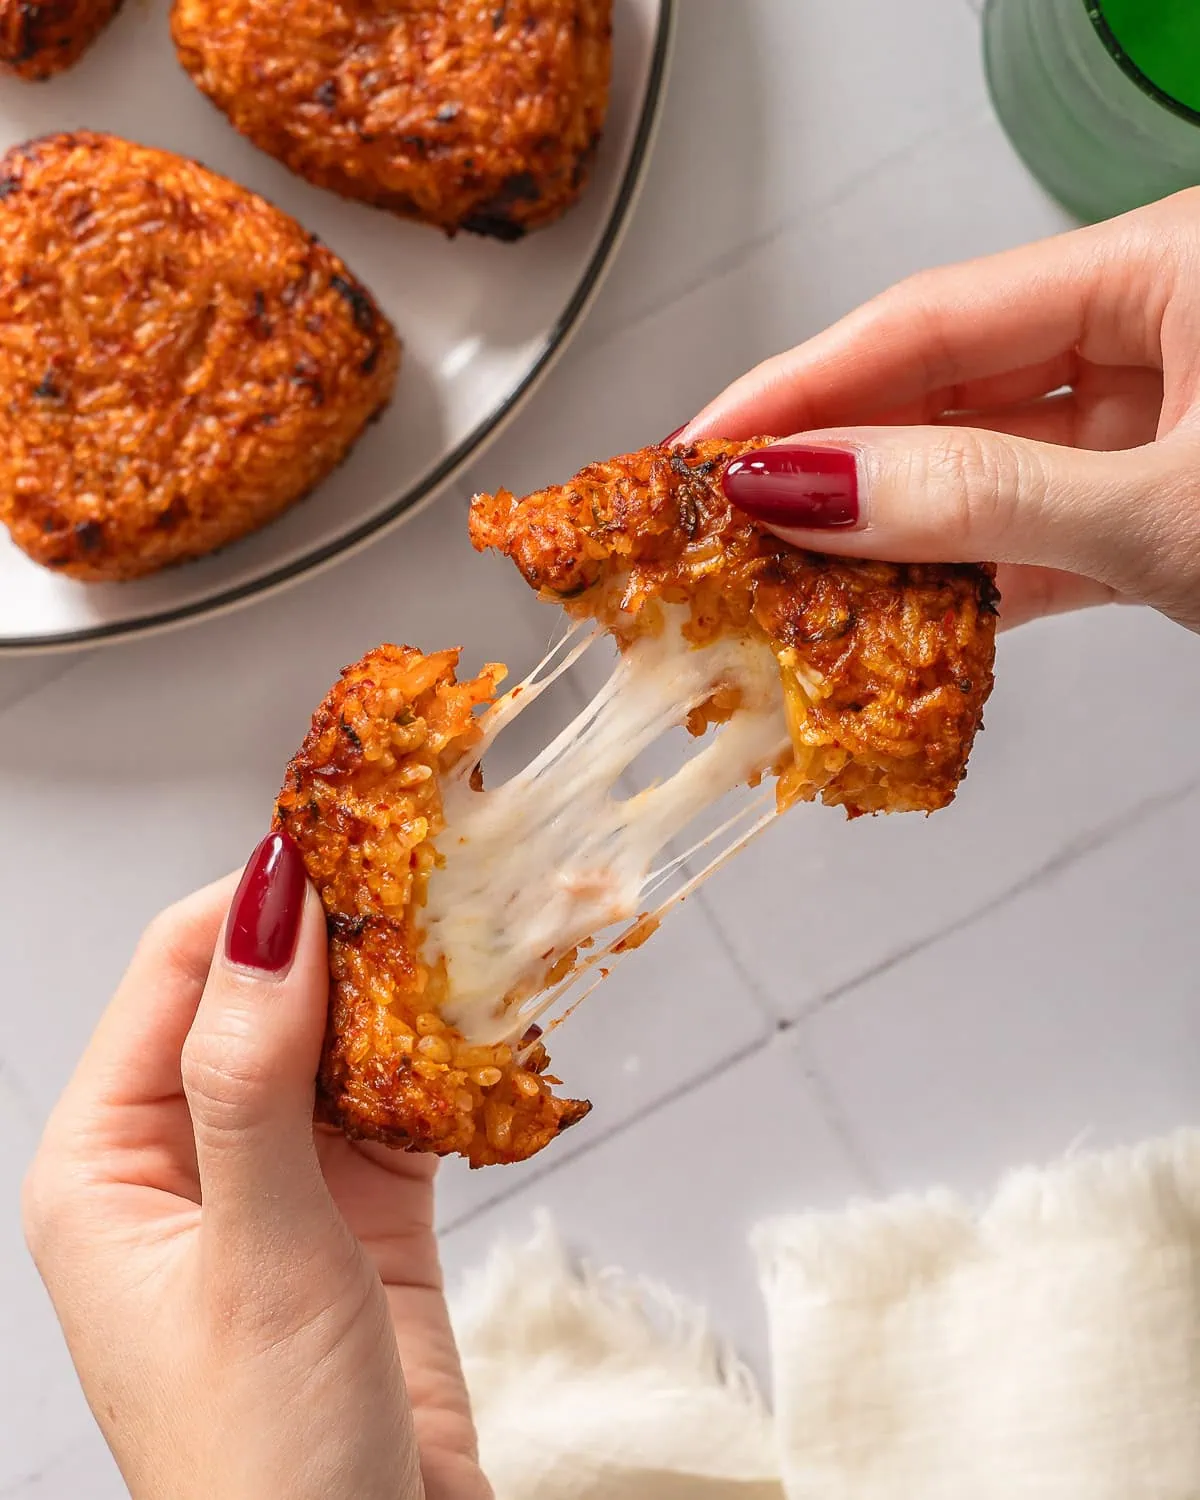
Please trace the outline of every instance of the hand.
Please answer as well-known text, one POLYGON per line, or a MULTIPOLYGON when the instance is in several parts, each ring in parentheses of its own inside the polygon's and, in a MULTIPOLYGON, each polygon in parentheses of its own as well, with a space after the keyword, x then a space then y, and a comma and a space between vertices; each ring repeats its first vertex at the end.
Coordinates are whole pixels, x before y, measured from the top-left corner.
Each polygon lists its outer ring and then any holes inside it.
POLYGON ((1151 604, 1192 629, 1200 629, 1200 189, 1111 222, 975 262, 921 274, 895 287, 811 341, 764 363, 728 388, 672 441, 793 434, 784 451, 731 466, 726 491, 734 503, 798 544, 829 552, 902 561, 999 560, 1004 623, 1113 600, 1151 604))
POLYGON ((204 1500, 484 1500, 492 1493, 478 1468, 470 1413, 444 1301, 432 1224, 433 1160, 349 1141, 312 1123, 313 1087, 325 1022, 327 961, 323 912, 291 841, 273 835, 256 850, 222 929, 233 881, 213 885, 154 921, 49 1125, 26 1187, 27 1236, 62 1323, 87 1398, 135 1499, 204 1500))

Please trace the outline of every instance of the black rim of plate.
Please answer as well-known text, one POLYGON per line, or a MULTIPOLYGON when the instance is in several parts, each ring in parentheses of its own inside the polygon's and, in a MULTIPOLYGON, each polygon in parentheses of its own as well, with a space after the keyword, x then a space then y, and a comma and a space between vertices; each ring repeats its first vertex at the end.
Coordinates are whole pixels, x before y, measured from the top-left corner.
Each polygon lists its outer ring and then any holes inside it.
POLYGON ((156 632, 177 624, 223 613, 263 595, 270 594, 349 553, 429 499, 452 479, 480 450, 536 386, 577 325, 611 259, 616 241, 624 228, 645 167, 647 153, 661 103, 676 0, 662 0, 647 87, 630 156, 616 198, 600 240, 572 296, 548 336, 544 348, 522 380, 495 410, 417 485, 351 531, 274 570, 198 601, 132 619, 42 636, 0 636, 0 650, 28 653, 84 646, 156 632))

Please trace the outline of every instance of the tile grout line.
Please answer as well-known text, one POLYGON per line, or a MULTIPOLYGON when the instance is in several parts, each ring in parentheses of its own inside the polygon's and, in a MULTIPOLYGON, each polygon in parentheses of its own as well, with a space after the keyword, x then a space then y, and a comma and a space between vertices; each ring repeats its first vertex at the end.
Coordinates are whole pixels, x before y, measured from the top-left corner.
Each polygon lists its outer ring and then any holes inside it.
POLYGON ((92 1446, 91 1434, 81 1431, 74 1442, 52 1454, 36 1468, 17 1475, 15 1479, 5 1482, 0 1489, 0 1500, 16 1500, 27 1491, 28 1486, 38 1484, 55 1470, 61 1461, 69 1459, 92 1446))
MULTIPOLYGON (((778 1018, 771 1008, 765 989, 756 976, 746 967, 725 931, 723 923, 707 892, 702 888, 695 892, 693 900, 704 912, 708 929, 736 975, 742 984, 769 1037, 778 1027, 778 1018)), ((690 872, 691 864, 683 866, 690 872)))
POLYGON ((55 668, 50 670, 36 681, 21 689, 12 697, 0 703, 0 719, 12 709, 61 680, 96 654, 96 650, 84 650, 68 656, 55 668))
MULTIPOLYGON (((967 928, 1124 835, 1169 806, 1200 789, 1200 777, 1194 777, 1172 789, 1144 800, 1126 813, 1070 843, 1044 863, 980 907, 822 995, 793 1018, 775 1018, 775 1028, 652 1100, 575 1152, 547 1164, 524 1182, 498 1192, 452 1219, 438 1231, 439 1239, 448 1237, 488 1211, 579 1160, 690 1093, 705 1086, 726 1069, 738 1066, 768 1048, 778 1036, 793 1035, 803 1045, 803 1073, 811 1086, 820 1115, 871 1192, 880 1190, 877 1175, 844 1115, 836 1091, 811 1052, 808 1024, 818 1013, 858 987, 887 972, 953 934, 967 928)), ((712 928, 722 948, 726 948, 725 935, 718 922, 712 928)), ((730 951, 734 972, 745 978, 745 970, 730 951)), ((753 999, 759 991, 756 983, 748 982, 753 999)))
MULTIPOLYGON (((774 1025, 774 1032, 734 1053, 696 1077, 650 1103, 586 1147, 530 1179, 532 1183, 540 1180, 712 1080, 722 1069, 738 1065, 765 1050, 776 1038, 789 1035, 797 1046, 804 1076, 811 1088, 818 1112, 870 1193, 879 1197, 883 1192, 883 1182, 843 1110, 836 1087, 822 1069, 812 1047, 809 1022, 824 1009, 861 984, 884 973, 955 932, 968 928, 1019 896, 1068 869, 1200 788, 1200 777, 1193 777, 1183 784, 1141 802, 1120 817, 1075 840, 1037 868, 984 905, 918 943, 912 945, 815 1001, 798 1018, 781 1020, 772 1016, 758 984, 746 971, 703 892, 697 897, 709 917, 710 929, 757 1006, 774 1025)), ((462 1216, 446 1227, 447 1234, 512 1195, 505 1193, 462 1216)))
POLYGON ((965 130, 989 118, 989 111, 974 107, 953 114, 945 121, 921 133, 905 146, 880 158, 834 190, 804 215, 789 216, 773 227, 719 256, 692 279, 655 304, 634 310, 630 315, 606 326, 595 338, 580 338, 572 342, 586 358, 661 314, 680 305, 706 287, 731 275, 753 256, 796 229, 810 229, 897 165, 949 132, 965 130))
POLYGON ((871 1196, 879 1198, 886 1194, 883 1181, 843 1109, 841 1099, 832 1081, 820 1066, 808 1031, 801 1023, 779 1030, 791 1037, 799 1055, 803 1071, 822 1119, 843 1150, 871 1196))
POLYGON ((1039 866, 978 907, 817 996, 795 1016, 780 1019, 779 1030, 787 1032, 803 1025, 816 1015, 863 985, 883 975, 950 936, 971 927, 1016 899, 1064 872, 1200 789, 1199 775, 1166 791, 1145 799, 1118 817, 1072 840, 1039 866))
MULTIPOLYGON (((665 1094, 649 1101, 624 1120, 599 1134, 589 1143, 545 1165, 522 1183, 501 1191, 453 1218, 437 1232, 440 1240, 467 1225, 479 1216, 617 1137, 629 1128, 710 1081, 726 1068, 738 1065, 767 1047, 778 1029, 778 1024, 758 983, 750 975, 733 949, 721 923, 703 891, 698 891, 692 901, 703 911, 709 933, 728 962, 735 977, 744 986, 761 1027, 760 1036, 714 1063, 700 1073, 684 1080, 665 1094)), ((588 700, 588 695, 569 673, 563 682, 581 709, 588 700)), ((627 773, 622 773, 621 783, 631 796, 638 790, 627 773)))
POLYGON ((630 1115, 576 1150, 549 1162, 523 1182, 501 1191, 453 1218, 438 1230, 438 1239, 442 1240, 466 1226, 486 1212, 563 1170, 657 1114, 662 1110, 711 1082, 727 1069, 741 1065, 770 1045, 772 1035, 768 1033, 739 1048, 637 1109, 630 1115))

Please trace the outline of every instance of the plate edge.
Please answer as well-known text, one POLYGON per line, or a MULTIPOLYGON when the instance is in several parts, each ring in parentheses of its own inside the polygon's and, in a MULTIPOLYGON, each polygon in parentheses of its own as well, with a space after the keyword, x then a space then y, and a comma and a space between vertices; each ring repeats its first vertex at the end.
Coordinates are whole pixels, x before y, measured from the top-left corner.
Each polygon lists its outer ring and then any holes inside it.
POLYGON ((542 352, 518 385, 479 428, 450 453, 421 484, 342 537, 273 572, 207 599, 128 622, 117 622, 63 634, 16 638, 0 636, 0 657, 47 656, 90 649, 167 633, 201 621, 221 617, 264 600, 355 556, 379 538, 415 516, 437 499, 466 467, 481 456, 520 411, 564 351, 598 293, 628 227, 646 174, 665 99, 667 75, 679 0, 662 0, 647 86, 629 160, 603 234, 572 295, 546 339, 542 352))

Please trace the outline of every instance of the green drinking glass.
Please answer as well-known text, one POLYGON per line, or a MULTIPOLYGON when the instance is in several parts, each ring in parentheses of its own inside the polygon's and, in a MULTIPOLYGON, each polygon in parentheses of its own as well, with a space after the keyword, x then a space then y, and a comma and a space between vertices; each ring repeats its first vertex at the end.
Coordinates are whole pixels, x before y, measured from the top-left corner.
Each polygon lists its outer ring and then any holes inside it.
POLYGON ((985 68, 994 105, 1010 141, 1037 178, 1071 213, 1093 223, 1200 183, 1200 0, 988 0, 983 19, 985 68))

